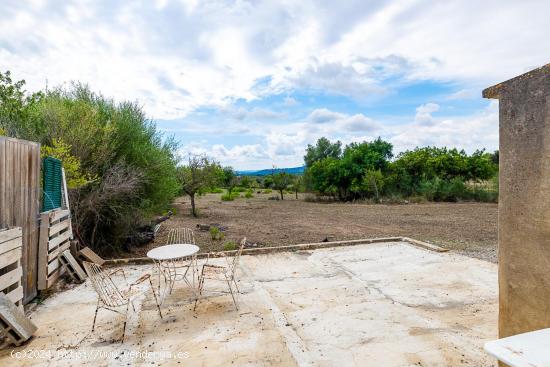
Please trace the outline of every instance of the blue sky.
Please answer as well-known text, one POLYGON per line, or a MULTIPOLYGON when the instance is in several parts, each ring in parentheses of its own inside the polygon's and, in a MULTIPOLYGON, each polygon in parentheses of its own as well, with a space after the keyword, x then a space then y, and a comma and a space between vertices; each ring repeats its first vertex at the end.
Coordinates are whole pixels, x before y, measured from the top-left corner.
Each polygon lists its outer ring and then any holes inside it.
POLYGON ((301 165, 305 147, 323 136, 346 143, 373 139, 379 136, 392 142, 397 152, 425 145, 449 146, 473 150, 483 148, 494 151, 498 146, 498 102, 481 99, 481 89, 549 62, 550 46, 548 40, 550 3, 546 1, 454 1, 436 2, 425 0, 397 1, 244 1, 163 0, 122 2, 102 0, 44 0, 22 1, 7 0, 0 3, 0 70, 11 70, 16 78, 25 78, 31 91, 76 80, 88 83, 93 89, 118 100, 138 101, 161 131, 180 141, 180 154, 206 154, 238 170, 301 165))

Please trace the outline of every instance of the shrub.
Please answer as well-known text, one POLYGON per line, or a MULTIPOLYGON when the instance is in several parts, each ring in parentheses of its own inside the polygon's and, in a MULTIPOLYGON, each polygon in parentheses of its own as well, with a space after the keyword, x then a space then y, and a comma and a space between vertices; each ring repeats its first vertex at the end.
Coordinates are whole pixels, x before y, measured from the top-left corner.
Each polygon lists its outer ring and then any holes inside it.
POLYGON ((209 191, 209 193, 224 193, 224 190, 221 188, 211 188, 209 191))
MULTIPOLYGON (((39 142, 43 148, 43 154, 58 156, 66 168, 70 188, 69 192, 74 226, 85 244, 101 251, 107 248, 118 250, 132 238, 134 233, 154 215, 162 212, 172 201, 178 190, 175 153, 177 146, 172 139, 163 137, 156 129, 155 124, 147 118, 139 104, 131 102, 118 103, 93 92, 85 85, 74 84, 67 88, 55 88, 25 98, 24 103, 12 104, 20 112, 3 110, 0 102, 0 126, 11 136, 39 142)), ((13 83, 3 75, 0 79, 0 100, 4 99, 6 91, 13 90, 8 86, 13 83)), ((15 87, 20 89, 23 96, 22 84, 18 82, 15 87)))
POLYGON ((245 198, 252 198, 253 196, 253 192, 250 188, 249 190, 247 190, 245 194, 245 198))
POLYGON ((212 240, 223 240, 223 239, 225 236, 223 232, 218 228, 216 227, 210 227, 210 230, 209 230, 212 240))
POLYGON ((231 241, 228 241, 224 243, 223 248, 224 251, 231 251, 236 249, 237 248, 237 244, 235 242, 231 241))
POLYGON ((221 195, 221 200, 224 201, 233 201, 234 199, 234 195, 227 193, 228 194, 221 195))
POLYGON ((263 192, 264 194, 268 194, 272 193, 272 189, 264 189, 263 192))

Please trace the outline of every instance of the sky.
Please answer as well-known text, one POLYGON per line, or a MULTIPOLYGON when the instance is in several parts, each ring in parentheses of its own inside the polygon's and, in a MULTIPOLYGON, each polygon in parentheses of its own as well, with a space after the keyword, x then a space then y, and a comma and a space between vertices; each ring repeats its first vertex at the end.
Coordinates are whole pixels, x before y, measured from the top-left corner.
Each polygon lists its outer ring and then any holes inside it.
POLYGON ((393 1, 346 0, 336 1, 245 1, 153 0, 133 1, 94 0, 1 0, 0 5, 0 70, 10 70, 15 79, 26 79, 28 91, 80 81, 89 84, 92 89, 118 101, 137 101, 165 136, 173 136, 180 143, 179 154, 205 154, 237 169, 302 166, 305 147, 323 136, 345 143, 367 141, 380 137, 393 143, 395 153, 426 145, 456 147, 470 152, 484 148, 490 151, 498 149, 498 102, 481 98, 481 91, 487 87, 550 62, 549 1, 466 0, 432 1, 423 0, 393 1))

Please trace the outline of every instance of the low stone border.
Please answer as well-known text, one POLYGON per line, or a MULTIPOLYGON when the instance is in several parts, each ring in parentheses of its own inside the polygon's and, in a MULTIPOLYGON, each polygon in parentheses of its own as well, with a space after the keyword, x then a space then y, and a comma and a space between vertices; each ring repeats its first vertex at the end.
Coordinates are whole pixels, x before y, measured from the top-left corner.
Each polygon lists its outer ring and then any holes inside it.
MULTIPOLYGON (((325 248, 349 246, 375 243, 394 242, 406 242, 414 246, 428 250, 442 253, 450 250, 436 245, 406 237, 384 237, 382 238, 364 239, 326 242, 297 244, 293 245, 268 247, 248 248, 243 249, 242 255, 255 255, 279 252, 290 252, 325 248)), ((152 263, 152 259, 145 257, 138 258, 116 259, 106 260, 105 265, 139 264, 152 263)), ((211 257, 231 256, 236 253, 236 249, 229 251, 222 251, 210 254, 211 257)), ((208 257, 209 253, 200 253, 196 255, 198 259, 202 259, 208 257)))

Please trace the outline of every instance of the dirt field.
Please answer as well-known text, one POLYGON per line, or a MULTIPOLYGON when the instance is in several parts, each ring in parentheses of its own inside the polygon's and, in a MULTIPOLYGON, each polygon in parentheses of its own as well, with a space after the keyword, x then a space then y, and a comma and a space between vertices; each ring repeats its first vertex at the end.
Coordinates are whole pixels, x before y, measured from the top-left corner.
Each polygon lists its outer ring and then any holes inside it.
POLYGON ((219 194, 209 194, 197 199, 200 216, 194 219, 190 214, 189 197, 178 198, 175 203, 176 214, 169 220, 163 223, 158 236, 154 243, 136 249, 128 256, 144 256, 149 249, 165 243, 168 229, 178 227, 189 227, 195 229, 196 240, 202 252, 222 249, 224 242, 229 240, 237 242, 243 237, 259 246, 276 246, 328 240, 341 240, 380 237, 385 236, 406 236, 434 243, 457 251, 466 255, 494 262, 496 261, 497 230, 497 205, 480 203, 429 203, 423 204, 389 205, 354 203, 313 203, 295 199, 291 195, 283 201, 267 200, 275 194, 256 194, 254 198, 248 199, 240 198, 230 202, 222 202, 219 194), (228 227, 223 241, 213 241, 208 232, 203 232, 196 229, 197 224, 213 224, 213 223, 228 227))

